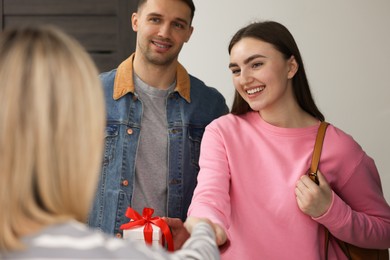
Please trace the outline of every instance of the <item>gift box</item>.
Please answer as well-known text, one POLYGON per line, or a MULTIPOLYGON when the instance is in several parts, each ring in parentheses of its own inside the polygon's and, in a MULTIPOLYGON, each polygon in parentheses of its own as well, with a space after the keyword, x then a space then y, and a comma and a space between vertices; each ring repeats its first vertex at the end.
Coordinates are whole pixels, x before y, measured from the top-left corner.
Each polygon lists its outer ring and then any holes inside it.
MULTIPOLYGON (((141 226, 132 228, 124 230, 123 231, 123 238, 125 239, 140 240, 145 241, 144 232, 144 226, 141 226)), ((154 247, 160 247, 164 246, 162 233, 160 228, 157 226, 152 225, 153 230, 152 231, 152 241, 151 245, 154 247)))
POLYGON ((154 209, 150 208, 144 208, 142 216, 137 212, 133 209, 129 207, 126 212, 126 216, 131 220, 127 223, 121 225, 120 229, 123 230, 123 238, 127 239, 144 240, 148 244, 155 247, 166 247, 170 251, 174 251, 173 240, 171 232, 169 227, 163 219, 159 217, 152 217, 154 209))

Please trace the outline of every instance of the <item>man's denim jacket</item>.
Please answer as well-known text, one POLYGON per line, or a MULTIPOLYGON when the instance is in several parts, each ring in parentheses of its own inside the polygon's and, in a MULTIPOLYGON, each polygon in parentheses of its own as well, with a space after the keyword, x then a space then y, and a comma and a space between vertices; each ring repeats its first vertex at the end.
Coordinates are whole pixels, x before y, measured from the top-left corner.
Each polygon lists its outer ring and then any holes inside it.
MULTIPOLYGON (((142 113, 142 103, 134 92, 133 75, 133 54, 116 69, 101 75, 106 100, 107 122, 105 133, 105 146, 100 179, 94 203, 89 219, 89 225, 110 234, 114 234, 120 237, 122 233, 120 229, 120 225, 129 221, 125 216, 126 208, 131 205, 135 175, 135 165, 141 127, 142 113)), ((179 64, 177 69, 176 88, 167 98, 167 116, 169 141, 168 146, 168 165, 169 171, 167 183, 168 187, 167 209, 169 217, 176 217, 185 220, 188 208, 196 185, 199 168, 198 162, 200 150, 200 143, 206 126, 214 119, 228 112, 224 97, 215 89, 208 87, 200 80, 188 74, 184 68, 179 64)))

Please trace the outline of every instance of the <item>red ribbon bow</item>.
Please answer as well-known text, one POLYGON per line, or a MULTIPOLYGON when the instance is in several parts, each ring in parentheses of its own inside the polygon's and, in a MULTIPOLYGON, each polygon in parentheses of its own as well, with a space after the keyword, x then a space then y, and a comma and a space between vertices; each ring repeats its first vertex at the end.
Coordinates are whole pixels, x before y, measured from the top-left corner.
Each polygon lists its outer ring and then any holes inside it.
POLYGON ((131 221, 120 226, 120 230, 130 229, 134 227, 140 226, 144 226, 144 239, 147 244, 152 244, 152 240, 153 232, 152 223, 160 228, 167 243, 168 251, 174 251, 173 238, 169 227, 163 219, 159 217, 152 217, 153 213, 154 213, 154 209, 150 208, 143 208, 143 216, 130 207, 128 207, 125 216, 131 219, 131 221))

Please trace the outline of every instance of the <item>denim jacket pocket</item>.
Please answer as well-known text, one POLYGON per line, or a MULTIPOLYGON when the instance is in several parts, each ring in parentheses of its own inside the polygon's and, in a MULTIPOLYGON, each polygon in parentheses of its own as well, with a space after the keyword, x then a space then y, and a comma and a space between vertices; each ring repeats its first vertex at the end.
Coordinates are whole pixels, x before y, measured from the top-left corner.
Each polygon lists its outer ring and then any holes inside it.
POLYGON ((198 169, 199 169, 199 165, 200 149, 201 142, 205 129, 201 127, 189 127, 189 136, 191 151, 191 163, 198 169))
POLYGON ((112 162, 115 153, 115 149, 116 145, 115 144, 117 140, 119 133, 119 125, 107 125, 105 131, 105 144, 104 153, 103 166, 107 166, 108 165, 111 160, 112 162))

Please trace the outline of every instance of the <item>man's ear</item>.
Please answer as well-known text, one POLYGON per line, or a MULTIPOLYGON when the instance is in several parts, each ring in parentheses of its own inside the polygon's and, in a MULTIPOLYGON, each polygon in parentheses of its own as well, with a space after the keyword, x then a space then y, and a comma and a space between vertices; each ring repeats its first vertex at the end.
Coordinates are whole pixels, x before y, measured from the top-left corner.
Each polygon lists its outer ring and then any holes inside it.
POLYGON ((291 56, 288 61, 288 79, 292 79, 295 75, 298 70, 299 66, 294 56, 291 56))
POLYGON ((137 32, 138 28, 138 15, 137 13, 133 13, 131 17, 131 22, 132 28, 134 32, 137 32))

